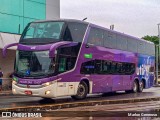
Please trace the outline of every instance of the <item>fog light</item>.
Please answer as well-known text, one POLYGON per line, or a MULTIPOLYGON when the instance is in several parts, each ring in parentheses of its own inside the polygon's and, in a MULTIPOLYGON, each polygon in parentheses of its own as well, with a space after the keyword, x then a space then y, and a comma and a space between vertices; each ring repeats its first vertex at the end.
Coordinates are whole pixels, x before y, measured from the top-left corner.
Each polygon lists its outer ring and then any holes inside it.
POLYGON ((46 95, 50 94, 50 91, 46 91, 45 93, 46 95))
POLYGON ((14 94, 16 91, 14 88, 13 90, 14 94))

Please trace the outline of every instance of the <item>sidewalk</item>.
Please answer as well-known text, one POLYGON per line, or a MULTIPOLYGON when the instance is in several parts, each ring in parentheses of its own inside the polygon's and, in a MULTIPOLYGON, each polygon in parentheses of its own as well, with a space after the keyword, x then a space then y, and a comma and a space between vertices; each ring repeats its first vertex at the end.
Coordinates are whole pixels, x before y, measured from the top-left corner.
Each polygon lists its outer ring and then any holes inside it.
POLYGON ((8 91, 0 91, 0 95, 13 95, 11 90, 6 90, 8 91))

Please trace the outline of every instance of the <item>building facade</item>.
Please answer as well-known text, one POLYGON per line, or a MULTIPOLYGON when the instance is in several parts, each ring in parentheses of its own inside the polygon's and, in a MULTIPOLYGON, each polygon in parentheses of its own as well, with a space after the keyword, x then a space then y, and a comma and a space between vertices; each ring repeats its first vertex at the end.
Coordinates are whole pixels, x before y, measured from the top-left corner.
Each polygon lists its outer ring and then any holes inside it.
POLYGON ((14 63, 16 51, 15 53, 16 46, 8 50, 6 59, 5 57, 4 59, 2 55, 2 50, 5 45, 13 43, 18 42, 21 34, 23 31, 23 30, 28 23, 32 21, 39 20, 52 19, 56 19, 60 18, 60 0, 0 0, 0 67, 2 70, 4 74, 3 80, 4 80, 3 84, 8 83, 7 81, 11 73, 13 73, 14 63))

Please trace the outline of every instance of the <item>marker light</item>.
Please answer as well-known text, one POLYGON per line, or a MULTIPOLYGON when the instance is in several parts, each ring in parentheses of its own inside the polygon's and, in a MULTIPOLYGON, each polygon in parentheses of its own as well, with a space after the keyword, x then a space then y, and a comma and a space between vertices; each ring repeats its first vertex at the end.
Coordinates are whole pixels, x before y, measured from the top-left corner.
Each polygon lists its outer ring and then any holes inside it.
POLYGON ((50 94, 50 91, 46 91, 45 93, 46 95, 50 94))
POLYGON ((18 83, 16 81, 12 81, 12 85, 13 83, 14 85, 18 83))

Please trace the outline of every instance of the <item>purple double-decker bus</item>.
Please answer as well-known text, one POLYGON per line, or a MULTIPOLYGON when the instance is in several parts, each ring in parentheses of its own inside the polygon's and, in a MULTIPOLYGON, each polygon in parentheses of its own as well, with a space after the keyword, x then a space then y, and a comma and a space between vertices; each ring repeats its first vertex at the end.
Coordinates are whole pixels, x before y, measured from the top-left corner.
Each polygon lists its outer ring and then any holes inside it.
POLYGON ((15 65, 12 84, 12 88, 13 94, 18 94, 35 96, 39 96, 45 98, 52 98, 62 96, 71 96, 75 99, 84 99, 88 94, 113 92, 118 91, 135 92, 142 92, 144 88, 148 88, 152 87, 154 83, 155 57, 155 47, 153 43, 134 37, 108 29, 87 22, 76 20, 52 20, 50 21, 37 21, 29 23, 25 29, 20 39, 19 43, 16 43, 8 45, 3 49, 3 54, 5 57, 7 48, 14 46, 17 46, 15 65))

